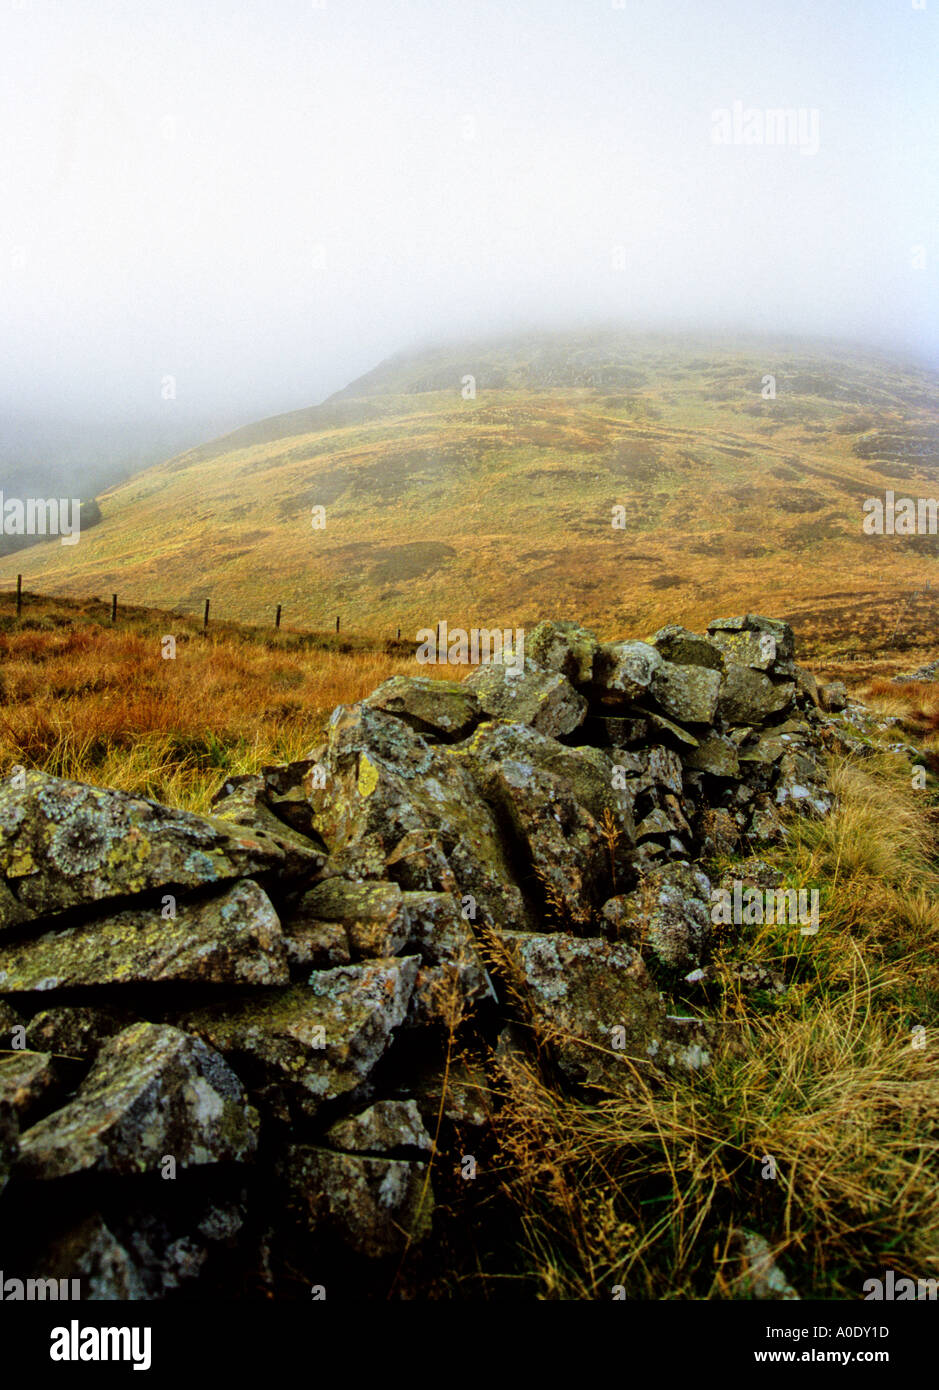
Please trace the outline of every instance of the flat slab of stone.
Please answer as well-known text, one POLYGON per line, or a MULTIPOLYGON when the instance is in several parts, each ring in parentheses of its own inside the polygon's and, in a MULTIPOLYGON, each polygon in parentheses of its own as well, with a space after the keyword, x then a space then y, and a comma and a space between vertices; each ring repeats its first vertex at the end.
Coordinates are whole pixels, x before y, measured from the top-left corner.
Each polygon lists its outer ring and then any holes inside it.
POLYGON ((200 1009, 186 1016, 182 1025, 206 1040, 239 1067, 243 1062, 268 1083, 295 1097, 306 1115, 314 1113, 321 1103, 348 1092, 364 1081, 391 1041, 393 1031, 404 1021, 420 963, 418 956, 364 962, 313 973, 308 984, 200 1009))
POLYGON ((128 794, 59 779, 35 770, 0 781, 0 874, 22 908, 32 915, 50 916, 75 906, 140 894, 161 887, 195 888, 278 868, 284 861, 284 851, 268 836, 217 819, 201 817, 128 794))
POLYGON ((177 981, 265 985, 289 983, 286 947, 277 914, 264 891, 253 880, 243 880, 208 898, 176 904, 176 916, 164 918, 161 908, 129 909, 108 918, 48 932, 39 937, 0 946, 0 991, 9 994, 97 985, 177 981))
POLYGON ((124 1173, 158 1172, 163 1159, 170 1155, 181 1168, 252 1159, 257 1144, 257 1115, 247 1102, 241 1082, 224 1060, 201 1041, 172 1027, 141 1022, 107 1042, 74 1099, 21 1135, 17 1172, 30 1178, 49 1179, 85 1171, 124 1173))
POLYGON ((406 721, 420 732, 453 741, 466 737, 481 717, 480 706, 475 694, 466 682, 397 675, 382 683, 364 702, 368 707, 382 710, 406 721))

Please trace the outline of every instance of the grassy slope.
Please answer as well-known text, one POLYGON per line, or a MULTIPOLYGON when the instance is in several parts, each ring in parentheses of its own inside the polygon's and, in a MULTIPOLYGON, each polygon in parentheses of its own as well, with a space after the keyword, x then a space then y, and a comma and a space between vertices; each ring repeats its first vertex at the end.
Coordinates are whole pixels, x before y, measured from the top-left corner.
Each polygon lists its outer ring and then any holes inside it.
POLYGON ((45 592, 105 595, 115 589, 130 601, 198 610, 207 595, 220 616, 262 623, 282 601, 288 622, 326 629, 340 612, 346 627, 386 635, 448 620, 451 626, 531 624, 545 614, 589 620, 603 635, 644 633, 666 619, 695 625, 721 612, 756 608, 791 617, 805 640, 824 639, 846 651, 876 652, 902 615, 901 638, 926 637, 934 627, 937 538, 867 538, 861 534, 861 501, 891 485, 901 494, 932 495, 939 470, 939 382, 924 372, 839 348, 633 339, 612 332, 512 340, 392 359, 321 407, 265 421, 145 472, 102 497, 104 520, 75 547, 40 545, 17 560, 29 584, 45 592), (766 372, 777 376, 777 400, 762 400, 759 387, 766 372), (477 377, 477 399, 462 400, 459 383, 467 372, 477 377), (326 530, 311 530, 310 506, 327 507, 326 530), (612 530, 612 505, 626 506, 628 530, 612 530))

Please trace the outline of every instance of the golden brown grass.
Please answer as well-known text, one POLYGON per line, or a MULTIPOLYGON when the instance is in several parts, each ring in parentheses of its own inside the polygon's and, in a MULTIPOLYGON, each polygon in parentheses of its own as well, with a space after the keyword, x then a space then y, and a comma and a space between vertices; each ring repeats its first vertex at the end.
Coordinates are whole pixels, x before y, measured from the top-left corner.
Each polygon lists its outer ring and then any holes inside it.
POLYGON ((77 613, 67 627, 11 627, 0 633, 0 671, 4 701, 0 707, 0 764, 35 767, 56 775, 132 791, 191 810, 204 811, 224 772, 253 772, 266 763, 304 756, 320 734, 334 706, 359 700, 395 672, 452 678, 453 668, 426 666, 380 649, 343 651, 324 646, 278 646, 267 633, 233 632, 203 633, 166 615, 152 614, 132 628, 110 627, 77 613), (177 634, 176 659, 162 658, 161 636, 177 634))

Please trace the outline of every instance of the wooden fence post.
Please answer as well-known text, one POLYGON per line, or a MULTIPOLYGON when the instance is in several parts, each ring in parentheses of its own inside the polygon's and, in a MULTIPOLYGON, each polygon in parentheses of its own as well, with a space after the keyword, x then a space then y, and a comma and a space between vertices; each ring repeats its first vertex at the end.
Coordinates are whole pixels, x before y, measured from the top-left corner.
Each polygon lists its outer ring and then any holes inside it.
POLYGON ((275 628, 278 629, 280 628, 281 619, 282 605, 278 604, 276 608, 275 623, 275 628))
POLYGON ((17 574, 17 589, 16 608, 17 618, 20 617, 22 609, 22 574, 17 574))
POLYGON ((116 621, 118 597, 116 593, 112 594, 111 615, 111 622, 113 625, 116 621))
POLYGON ((336 633, 338 634, 340 631, 340 618, 337 614, 336 621, 336 633))
POLYGON ((203 626, 203 630, 206 630, 208 626, 210 605, 210 599, 205 599, 203 626))

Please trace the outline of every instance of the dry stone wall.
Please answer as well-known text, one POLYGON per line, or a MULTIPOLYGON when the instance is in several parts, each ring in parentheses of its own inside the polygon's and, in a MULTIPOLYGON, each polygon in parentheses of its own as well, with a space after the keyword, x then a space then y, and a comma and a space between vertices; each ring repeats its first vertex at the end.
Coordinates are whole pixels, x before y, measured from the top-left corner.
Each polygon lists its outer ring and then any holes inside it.
POLYGON ((309 1253, 308 1268, 378 1265, 434 1238, 433 1171, 498 1119, 490 1068, 528 1036, 542 1040, 564 1085, 594 1087, 629 1084, 625 1056, 656 1084, 671 1085, 708 1061, 720 1039, 706 1019, 675 1016, 670 986, 707 969, 712 929, 707 864, 719 853, 747 856, 784 833, 781 812, 825 815, 832 806, 821 754, 838 725, 813 677, 797 665, 792 631, 785 623, 749 615, 712 622, 704 635, 669 626, 649 640, 602 643, 576 623, 544 622, 530 635, 523 669, 490 663, 460 682, 395 676, 358 705, 334 711, 325 740, 305 760, 225 780, 205 818, 116 792, 20 770, 0 787, 0 1265, 49 1277, 81 1278, 86 1297, 153 1298, 201 1287, 248 1294, 276 1285, 281 1243, 309 1253), (454 1065, 441 1097, 447 1039, 457 1033, 480 1062, 454 1065))

